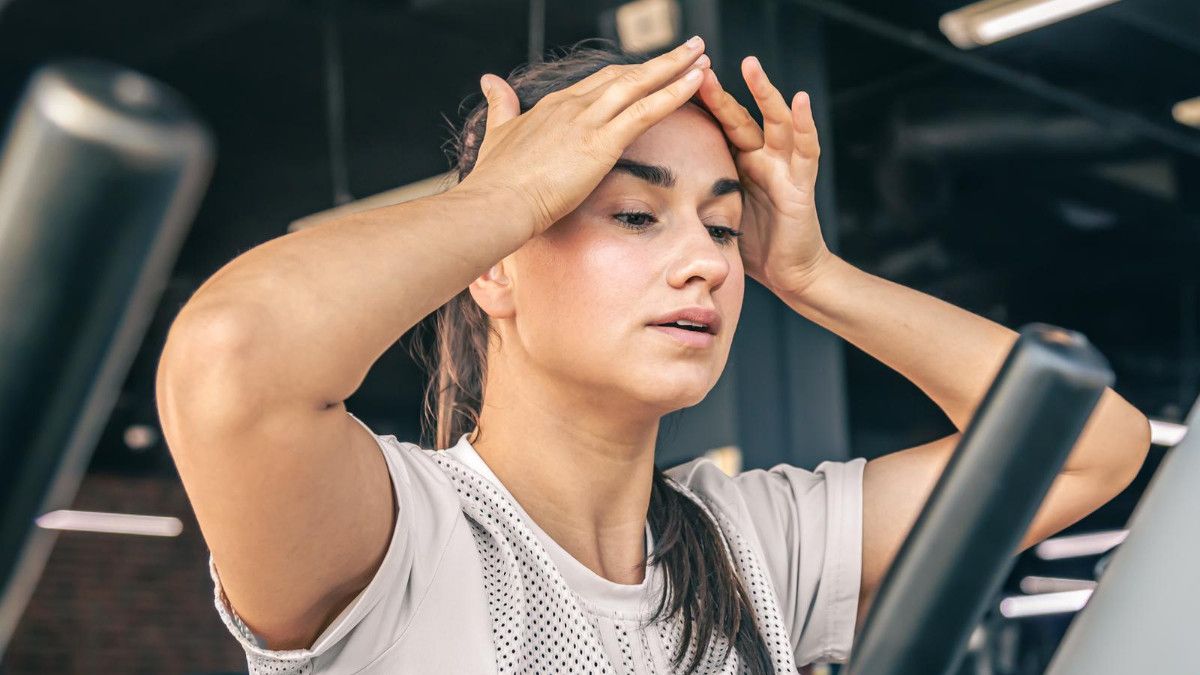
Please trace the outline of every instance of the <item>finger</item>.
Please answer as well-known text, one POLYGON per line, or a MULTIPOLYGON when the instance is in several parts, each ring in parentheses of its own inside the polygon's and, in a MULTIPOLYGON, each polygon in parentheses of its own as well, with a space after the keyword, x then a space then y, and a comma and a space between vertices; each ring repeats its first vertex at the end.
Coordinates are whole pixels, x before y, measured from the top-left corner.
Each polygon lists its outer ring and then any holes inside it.
POLYGON ((790 111, 781 94, 771 83, 757 58, 750 56, 742 61, 742 73, 763 117, 763 124, 765 147, 779 153, 790 153, 792 148, 792 123, 790 111))
POLYGON ((792 104, 793 136, 793 144, 796 151, 802 156, 815 159, 819 157, 820 151, 818 134, 813 115, 810 96, 805 92, 801 91, 794 96, 792 104))
POLYGON ((820 151, 818 136, 811 105, 811 99, 806 92, 800 91, 793 98, 791 108, 793 124, 793 149, 792 158, 789 164, 793 181, 799 184, 808 184, 815 181, 819 163, 820 151))
POLYGON ((610 141, 622 147, 626 147, 649 128, 676 110, 690 99, 696 92, 703 77, 703 69, 691 69, 683 76, 661 89, 633 103, 602 128, 604 134, 608 136, 610 141))
MULTIPOLYGON (((620 76, 627 70, 638 67, 635 65, 617 65, 610 68, 607 67, 567 89, 566 91, 571 91, 588 103, 594 101, 604 91, 604 87, 620 76), (577 88, 586 83, 591 84, 585 89, 577 88)), ((701 54, 692 64, 693 68, 709 67, 712 63, 706 54, 701 54)))
POLYGON ((682 74, 692 72, 690 68, 703 52, 703 42, 697 35, 688 41, 667 53, 622 72, 620 76, 612 79, 601 90, 597 89, 594 99, 581 117, 599 125, 607 124, 636 102, 653 94, 668 86, 682 74))
POLYGON ((493 129, 520 115, 520 103, 517 94, 505 80, 487 72, 481 77, 480 86, 487 100, 487 114, 485 130, 485 140, 493 129))
POLYGON ((728 139, 740 151, 749 152, 760 148, 765 144, 762 130, 746 108, 739 103, 732 95, 723 89, 714 71, 706 70, 699 92, 702 101, 721 125, 728 139))

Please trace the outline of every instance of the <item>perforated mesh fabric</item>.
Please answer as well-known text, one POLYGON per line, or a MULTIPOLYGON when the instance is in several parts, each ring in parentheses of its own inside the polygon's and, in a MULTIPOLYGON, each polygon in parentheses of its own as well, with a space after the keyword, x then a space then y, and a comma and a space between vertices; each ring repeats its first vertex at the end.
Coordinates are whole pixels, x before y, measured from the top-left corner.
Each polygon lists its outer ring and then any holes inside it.
MULTIPOLYGON (((591 620, 541 544, 520 517, 513 503, 486 479, 454 460, 428 450, 455 486, 481 557, 497 658, 498 673, 633 673, 632 656, 624 657, 630 642, 619 636, 622 654, 621 663, 612 663, 591 620)), ((732 553, 727 553, 750 593, 755 619, 766 640, 776 673, 797 672, 775 597, 756 554, 736 532, 726 538, 732 553)), ((731 648, 724 662, 714 662, 727 651, 725 641, 715 643, 696 672, 735 675, 746 671, 731 648)), ((680 620, 667 620, 654 625, 669 656, 674 653, 682 633, 680 620)), ((730 526, 728 519, 716 517, 703 500, 673 480, 670 485, 696 502, 725 532, 730 526)), ((688 656, 697 648, 694 638, 688 656)), ((642 634, 643 647, 650 652, 642 634)))
MULTIPOLYGON (((491 481, 443 451, 412 449, 428 457, 449 478, 479 556, 498 673, 607 673, 635 675, 648 672, 665 672, 681 638, 682 623, 674 618, 645 626, 647 616, 598 611, 570 587, 512 498, 491 481)), ((719 506, 668 476, 670 486, 694 501, 717 525, 727 545, 727 553, 748 591, 757 627, 765 640, 776 674, 796 673, 791 643, 761 557, 719 506)), ((330 660, 308 649, 267 650, 226 602, 210 556, 216 606, 224 622, 245 649, 249 675, 311 675, 330 660)), ((731 648, 726 659, 727 642, 716 636, 697 673, 734 674, 747 672, 731 648)), ((683 663, 687 663, 696 647, 694 637, 683 663)), ((480 583, 473 577, 463 583, 480 583)))

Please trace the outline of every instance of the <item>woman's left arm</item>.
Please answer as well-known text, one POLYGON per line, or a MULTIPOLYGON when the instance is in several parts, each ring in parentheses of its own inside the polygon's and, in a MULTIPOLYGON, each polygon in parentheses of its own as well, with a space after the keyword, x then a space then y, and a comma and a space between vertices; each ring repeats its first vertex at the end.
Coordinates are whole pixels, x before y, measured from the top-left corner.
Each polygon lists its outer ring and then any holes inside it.
MULTIPOLYGON (((840 336, 905 376, 923 391, 945 412, 959 432, 926 444, 888 454, 868 462, 863 477, 863 563, 860 617, 894 558, 979 404, 1016 340, 1016 332, 931 296, 861 271, 837 257, 829 255, 801 293, 777 293, 792 309, 840 336)), ((1148 419, 1114 391, 1107 388, 1021 542, 1022 551, 1086 516, 1122 491, 1138 473, 1151 443, 1148 419)))
MULTIPOLYGON (((943 301, 860 270, 830 252, 823 241, 815 208, 815 183, 820 150, 808 95, 798 91, 789 107, 755 58, 742 62, 742 74, 764 118, 762 127, 721 87, 713 71, 707 71, 698 95, 722 126, 730 142, 743 187, 744 201, 739 250, 747 272, 800 314, 835 333, 905 376, 925 393, 944 411, 959 432, 923 445, 901 450, 868 462, 863 479, 863 549, 860 618, 947 463, 962 434, 1018 336, 1014 331, 943 301)), ((1148 419, 1112 390, 1107 388, 1021 542, 1020 551, 1071 525, 1115 496, 1133 480, 1151 445, 1148 419)))

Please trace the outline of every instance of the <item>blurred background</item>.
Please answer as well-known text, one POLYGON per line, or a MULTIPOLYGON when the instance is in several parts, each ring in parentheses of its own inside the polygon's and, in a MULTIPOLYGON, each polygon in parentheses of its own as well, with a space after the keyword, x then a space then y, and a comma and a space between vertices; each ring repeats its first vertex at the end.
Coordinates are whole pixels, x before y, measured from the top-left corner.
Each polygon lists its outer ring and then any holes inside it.
MULTIPOLYGON (((1121 540, 1126 520, 1165 452, 1182 434, 1181 420, 1200 390, 1200 195, 1200 4, 1187 0, 1073 1, 1075 16, 1056 15, 1052 2, 1004 1, 971 11, 962 0, 637 0, 421 0, 108 2, 0 0, 0 111, 12 111, 37 67, 64 58, 96 58, 136 70, 175 89, 210 130, 216 147, 212 177, 83 474, 72 510, 175 518, 158 536, 61 530, 0 663, 2 673, 243 673, 243 651, 221 625, 213 605, 206 550, 158 428, 153 375, 168 327, 183 303, 222 264, 264 241, 319 222, 330 209, 394 202, 437 189, 448 164, 442 148, 463 107, 479 100, 477 80, 589 37, 605 37, 636 51, 657 52, 695 33, 704 36, 721 80, 752 109, 736 64, 755 53, 785 95, 803 88, 813 96, 823 149, 819 204, 825 236, 838 254, 865 270, 956 304, 1015 329, 1037 320, 1081 331, 1107 356, 1117 376, 1115 389, 1154 420, 1155 445, 1141 475, 1122 495, 1050 542, 1022 555, 974 640, 963 673, 1041 673, 1067 625, 1105 553, 1121 540), (1028 610, 1021 597, 1065 592, 1071 600, 1028 610)), ((659 449, 664 467, 712 450, 735 468, 876 456, 949 434, 954 427, 919 390, 875 360, 802 319, 751 282, 729 368, 706 402, 666 420, 659 449)), ((409 358, 407 335, 379 361, 347 407, 377 432, 416 442, 424 375, 409 358)))

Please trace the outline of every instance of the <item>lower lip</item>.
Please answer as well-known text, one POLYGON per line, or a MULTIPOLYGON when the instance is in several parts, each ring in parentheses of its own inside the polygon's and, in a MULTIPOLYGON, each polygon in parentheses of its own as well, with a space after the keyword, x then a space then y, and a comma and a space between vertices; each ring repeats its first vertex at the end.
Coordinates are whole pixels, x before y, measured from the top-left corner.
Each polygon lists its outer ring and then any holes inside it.
POLYGON ((710 346, 715 341, 715 336, 709 332, 692 331, 680 328, 652 325, 651 328, 668 335, 684 345, 691 347, 702 348, 710 346))

